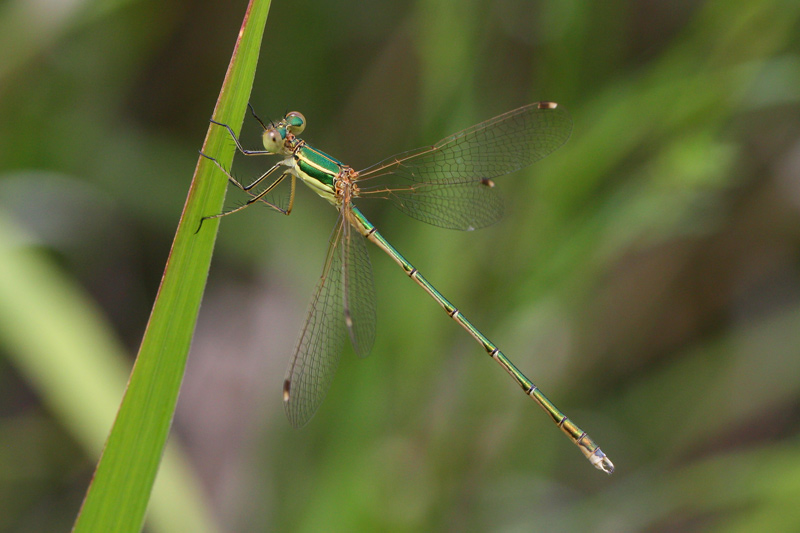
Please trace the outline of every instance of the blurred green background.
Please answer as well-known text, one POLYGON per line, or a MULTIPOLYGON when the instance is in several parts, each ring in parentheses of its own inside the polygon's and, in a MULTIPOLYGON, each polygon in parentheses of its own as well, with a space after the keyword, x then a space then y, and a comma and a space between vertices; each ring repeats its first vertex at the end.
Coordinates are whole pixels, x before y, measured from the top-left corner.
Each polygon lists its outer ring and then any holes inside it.
MULTIPOLYGON (((358 169, 535 100, 556 100, 571 112, 575 128, 568 144, 537 165, 497 181, 509 203, 505 220, 481 232, 451 232, 412 221, 391 207, 368 202, 364 211, 392 242, 574 420, 591 434, 618 467, 610 478, 597 471, 463 331, 385 256, 371 246, 378 297, 378 336, 371 357, 359 361, 348 347, 329 395, 308 427, 295 432, 282 415, 282 376, 320 270, 335 212, 302 187, 290 218, 258 208, 224 219, 172 432, 211 531, 615 531, 800 531, 800 128, 800 2, 761 0, 695 2, 464 0, 289 2, 274 1, 251 102, 264 118, 279 118, 288 110, 302 110, 309 123, 303 138, 358 169)), ((149 313, 246 2, 6 0, 0 11, 0 531, 64 531, 72 524, 108 430, 149 313)), ((235 174, 254 177, 268 163, 236 160, 235 174)), ((258 125, 246 120, 243 139, 257 148, 258 125)), ((151 522, 152 531, 182 530, 151 522)), ((228 204, 243 200, 231 190, 228 204)))

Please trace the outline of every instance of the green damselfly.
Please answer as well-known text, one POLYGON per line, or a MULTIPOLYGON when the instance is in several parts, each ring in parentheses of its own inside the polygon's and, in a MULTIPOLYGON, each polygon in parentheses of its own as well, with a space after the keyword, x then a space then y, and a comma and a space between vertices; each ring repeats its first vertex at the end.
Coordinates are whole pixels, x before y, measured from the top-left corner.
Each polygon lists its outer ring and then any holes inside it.
POLYGON ((276 123, 265 124, 251 111, 263 128, 263 150, 246 150, 228 124, 210 121, 227 129, 240 152, 246 155, 278 155, 284 157, 249 185, 243 185, 214 158, 202 153, 223 171, 231 183, 251 196, 242 206, 208 218, 219 218, 260 202, 288 216, 294 203, 296 177, 335 207, 340 213, 329 243, 323 271, 310 303, 308 314, 286 374, 283 389, 284 408, 292 426, 301 427, 312 417, 326 394, 336 370, 347 332, 357 355, 364 357, 370 352, 375 336, 375 292, 364 236, 385 252, 497 361, 523 390, 545 411, 596 468, 610 474, 614 469, 613 464, 585 432, 564 415, 519 369, 380 234, 352 202, 359 198, 385 198, 411 217, 444 228, 471 230, 492 224, 502 216, 503 202, 491 179, 520 169, 542 158, 564 144, 571 134, 572 122, 567 112, 553 102, 539 102, 516 109, 442 139, 434 145, 395 155, 359 172, 309 145, 298 137, 306 127, 304 115, 293 111, 276 123), (267 195, 288 177, 291 183, 288 207, 282 208, 267 200, 267 195), (281 174, 261 191, 255 189, 276 172, 281 174))

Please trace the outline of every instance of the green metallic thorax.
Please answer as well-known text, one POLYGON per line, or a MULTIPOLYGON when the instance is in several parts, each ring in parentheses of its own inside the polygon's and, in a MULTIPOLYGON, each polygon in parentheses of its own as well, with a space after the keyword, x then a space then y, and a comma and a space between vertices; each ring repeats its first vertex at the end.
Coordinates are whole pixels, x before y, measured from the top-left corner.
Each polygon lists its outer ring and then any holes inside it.
POLYGON ((300 144, 293 153, 295 175, 321 196, 336 206, 335 184, 335 178, 340 175, 344 167, 342 163, 321 151, 306 144, 300 144))

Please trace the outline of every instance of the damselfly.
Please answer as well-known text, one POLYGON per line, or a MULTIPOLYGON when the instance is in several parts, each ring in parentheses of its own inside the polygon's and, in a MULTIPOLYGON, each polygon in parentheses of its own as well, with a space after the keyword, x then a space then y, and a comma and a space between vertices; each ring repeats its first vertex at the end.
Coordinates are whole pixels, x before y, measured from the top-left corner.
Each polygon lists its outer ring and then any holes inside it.
POLYGON ((388 198, 399 209, 413 218, 444 228, 471 230, 490 225, 502 216, 503 203, 491 180, 519 169, 541 159, 565 143, 573 125, 568 114, 554 102, 539 102, 516 109, 447 137, 433 145, 393 156, 359 172, 309 145, 298 137, 307 124, 301 113, 292 111, 277 123, 264 124, 249 108, 263 128, 263 150, 246 150, 228 124, 210 121, 227 129, 240 152, 246 155, 277 155, 283 158, 249 185, 243 185, 214 158, 202 153, 219 167, 231 183, 251 196, 243 206, 207 218, 219 218, 260 202, 288 216, 294 203, 296 177, 301 180, 340 212, 329 245, 322 273, 312 298, 304 325, 287 371, 283 387, 284 408, 293 427, 304 426, 319 407, 330 386, 347 334, 357 355, 364 357, 370 352, 375 336, 375 296, 371 268, 363 236, 385 252, 497 361, 523 390, 538 403, 595 467, 609 474, 614 470, 613 464, 585 432, 564 415, 517 367, 380 234, 352 202, 359 198, 388 198), (292 185, 287 208, 270 203, 266 196, 288 177, 292 185), (261 191, 255 192, 257 187, 275 173, 281 174, 261 191))

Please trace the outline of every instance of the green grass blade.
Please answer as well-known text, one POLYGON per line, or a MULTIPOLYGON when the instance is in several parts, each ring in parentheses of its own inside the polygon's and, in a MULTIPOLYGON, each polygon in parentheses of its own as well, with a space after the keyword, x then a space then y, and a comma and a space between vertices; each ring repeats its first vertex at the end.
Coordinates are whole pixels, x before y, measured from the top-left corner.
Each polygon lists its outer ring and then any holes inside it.
MULTIPOLYGON (((92 458, 101 453, 125 386, 130 367, 129 361, 111 326, 84 290, 55 264, 51 255, 42 249, 9 217, 0 210, 0 344, 10 360, 53 414, 92 458)), ((148 518, 152 531, 178 531, 182 528, 199 533, 217 531, 199 488, 199 484, 176 442, 172 441, 168 445, 153 492, 148 518)), ((0 530, 10 524, 0 519, 0 530)))
MULTIPOLYGON (((74 531, 140 531, 172 420, 195 324, 210 264, 218 221, 212 220, 204 223, 201 231, 197 232, 202 217, 221 211, 227 182, 219 176, 211 162, 200 157, 150 319, 122 402, 84 503, 75 524, 74 531)), ((270 5, 269 1, 251 0, 215 110, 214 119, 240 128, 253 82, 263 31, 270 5)), ((226 140, 227 132, 221 128, 209 128, 203 150, 218 155, 222 164, 230 164, 234 154, 226 140)))

